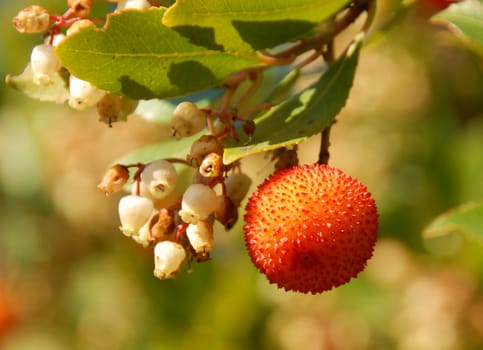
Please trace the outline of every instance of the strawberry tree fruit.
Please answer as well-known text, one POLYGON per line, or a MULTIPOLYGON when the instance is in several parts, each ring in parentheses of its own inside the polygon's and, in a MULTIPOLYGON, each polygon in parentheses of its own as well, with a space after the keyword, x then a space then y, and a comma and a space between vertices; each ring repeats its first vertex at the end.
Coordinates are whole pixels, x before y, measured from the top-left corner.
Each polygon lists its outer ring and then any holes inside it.
POLYGON ((378 232, 378 217, 375 201, 364 185, 341 170, 330 166, 317 164, 313 165, 296 166, 278 171, 261 184, 249 199, 246 207, 245 222, 245 242, 253 264, 265 275, 269 281, 288 291, 316 294, 344 284, 361 272, 372 255, 378 232))

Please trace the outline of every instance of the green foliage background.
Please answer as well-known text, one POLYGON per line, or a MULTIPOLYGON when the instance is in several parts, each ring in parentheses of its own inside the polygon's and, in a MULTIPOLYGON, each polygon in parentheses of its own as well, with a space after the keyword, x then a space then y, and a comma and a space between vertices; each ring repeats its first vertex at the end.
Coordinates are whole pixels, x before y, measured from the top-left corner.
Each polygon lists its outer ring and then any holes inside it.
MULTIPOLYGON (((462 203, 483 199, 483 76, 481 59, 467 51, 445 30, 431 26, 413 13, 383 38, 362 51, 354 87, 333 131, 330 163, 361 179, 376 196, 381 220, 380 239, 374 257, 361 277, 336 290, 313 297, 279 291, 256 272, 245 252, 241 224, 228 233, 220 231, 216 237, 217 247, 212 262, 193 266, 174 281, 159 281, 152 276, 152 255, 124 237, 117 229, 116 198, 105 199, 94 187, 108 164, 125 153, 165 137, 168 132, 164 123, 153 125, 135 117, 110 129, 98 122, 94 112, 75 113, 65 107, 33 101, 1 84, 0 91, 0 349, 273 349, 479 349, 483 344, 483 256, 481 246, 454 236, 427 242, 420 235, 435 216, 462 203), (15 320, 2 322, 1 312, 15 315, 15 320)), ((9 22, 21 7, 31 4, 24 1, 1 2, 0 61, 1 76, 22 71, 31 49, 42 38, 17 34, 9 22)), ((244 167, 259 183, 271 170, 267 160, 258 154, 246 160, 244 167)), ((312 138, 301 146, 301 159, 306 162, 314 162, 319 141, 312 138)), ((64 3, 42 1, 42 5, 61 13, 64 3)), ((391 1, 379 1, 381 8, 390 7, 391 1)))

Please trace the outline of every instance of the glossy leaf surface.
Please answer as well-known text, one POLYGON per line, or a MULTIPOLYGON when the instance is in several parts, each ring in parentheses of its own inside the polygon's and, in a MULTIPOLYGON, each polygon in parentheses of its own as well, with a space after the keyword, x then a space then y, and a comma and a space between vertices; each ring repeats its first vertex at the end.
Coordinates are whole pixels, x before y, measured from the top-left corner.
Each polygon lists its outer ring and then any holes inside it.
POLYGON ((458 234, 469 240, 478 242, 483 245, 483 201, 471 202, 458 207, 440 215, 424 230, 423 235, 424 239, 431 239, 451 235, 458 234))
POLYGON ((270 48, 289 41, 293 41, 312 29, 319 23, 331 17, 346 4, 348 0, 273 0, 269 1, 251 0, 244 1, 224 0, 208 0, 204 1, 192 0, 180 0, 168 10, 162 21, 167 25, 175 28, 181 33, 204 46, 222 48, 226 50, 251 51, 270 48))
MULTIPOLYGON (((260 114, 254 118, 256 125, 254 137, 248 145, 243 145, 246 137, 239 143, 231 142, 225 149, 224 162, 228 164, 248 155, 272 150, 282 147, 298 144, 313 135, 320 132, 331 123, 345 104, 352 86, 360 48, 363 38, 359 38, 357 42, 353 43, 345 55, 332 65, 315 84, 269 110, 265 113, 260 114)), ((244 136, 241 131, 239 136, 244 136)))
POLYGON ((165 26, 160 22, 166 9, 152 8, 146 11, 128 10, 110 15, 105 29, 87 28, 69 37, 58 46, 56 51, 64 66, 76 76, 112 93, 126 96, 136 99, 167 98, 184 95, 218 85, 228 76, 245 68, 255 66, 260 64, 257 56, 253 54, 215 50, 193 44, 173 30, 165 26))

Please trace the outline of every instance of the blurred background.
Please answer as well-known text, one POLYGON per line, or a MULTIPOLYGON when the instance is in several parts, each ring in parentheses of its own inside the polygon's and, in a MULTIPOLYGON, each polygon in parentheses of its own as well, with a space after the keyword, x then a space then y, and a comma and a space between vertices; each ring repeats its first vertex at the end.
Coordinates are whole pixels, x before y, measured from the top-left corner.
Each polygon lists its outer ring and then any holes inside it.
MULTIPOLYGON (((64 106, 34 101, 0 83, 0 350, 115 349, 191 349, 234 350, 243 349, 318 350, 384 349, 423 350, 479 349, 483 347, 483 257, 481 245, 456 238, 444 244, 427 244, 420 235, 435 216, 462 203, 483 198, 483 75, 481 59, 464 49, 448 32, 413 14, 407 17, 384 38, 363 50, 352 94, 332 131, 331 164, 362 180, 376 197, 380 218, 380 238, 366 271, 347 285, 316 296, 282 292, 270 284, 253 268, 245 250, 241 222, 230 232, 218 231, 215 237, 217 246, 210 263, 194 264, 175 280, 161 281, 153 277, 153 254, 122 235, 118 229, 117 196, 106 198, 95 187, 110 164, 127 152, 167 137, 167 125, 149 123, 135 116, 110 128, 98 122, 95 111, 75 112, 64 106)), ((1 0, 0 75, 21 73, 29 58, 31 48, 42 40, 40 36, 18 34, 10 23, 13 16, 31 2, 1 0)), ((244 169, 253 176, 255 186, 271 171, 266 158, 257 155, 243 162, 244 169)), ((318 138, 301 145, 301 161, 312 162, 317 158, 318 138)), ((65 2, 41 0, 37 3, 58 14, 65 11, 65 2)), ((390 3, 380 1, 381 9, 390 3)))

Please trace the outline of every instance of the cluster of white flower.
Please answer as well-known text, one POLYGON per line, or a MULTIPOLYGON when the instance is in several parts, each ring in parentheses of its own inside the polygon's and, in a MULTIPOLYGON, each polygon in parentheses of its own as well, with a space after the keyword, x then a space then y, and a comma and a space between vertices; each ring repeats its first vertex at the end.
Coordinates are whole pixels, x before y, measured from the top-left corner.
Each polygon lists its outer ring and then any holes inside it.
MULTIPOLYGON (((147 164, 115 165, 106 173, 98 187, 107 195, 129 188, 130 192, 119 200, 120 231, 144 247, 154 247, 155 263, 154 274, 161 279, 172 278, 178 274, 185 261, 203 262, 209 259, 214 246, 214 223, 218 222, 227 230, 237 222, 239 207, 251 184, 250 178, 242 173, 238 166, 226 166, 223 162, 224 140, 231 135, 236 136, 234 123, 238 120, 243 121, 243 128, 250 136, 253 132, 254 122, 237 117, 235 108, 220 112, 201 109, 191 102, 182 102, 177 106, 172 115, 170 128, 172 137, 179 139, 195 135, 207 128, 209 132, 193 142, 186 159, 160 159, 147 164), (196 174, 191 184, 182 191, 176 191, 178 174, 173 162, 196 169, 196 174)), ((32 76, 32 83, 42 87, 55 83, 61 77, 66 77, 69 94, 65 102, 74 110, 83 110, 93 107, 97 108, 100 120, 108 124, 125 118, 136 109, 137 102, 105 91, 75 76, 64 67, 56 56, 55 49, 65 38, 74 35, 87 28, 96 28, 96 24, 89 18, 93 0, 67 0, 68 10, 62 15, 52 15, 44 7, 30 6, 20 11, 13 20, 14 27, 21 33, 46 33, 45 42, 34 47, 27 67, 32 76)), ((117 4, 113 12, 129 9, 144 10, 152 6, 148 0, 106 0, 117 4)))
MULTIPOLYGON (((91 10, 92 0, 67 0, 68 10, 62 15, 51 15, 46 8, 35 5, 24 8, 13 18, 13 24, 19 33, 47 33, 45 42, 35 46, 32 50, 27 70, 31 72, 33 83, 40 86, 47 86, 53 83, 56 76, 63 68, 55 53, 56 46, 65 38, 78 32, 82 29, 89 27, 96 27, 95 23, 88 18, 91 10)), ((67 72, 70 76, 68 81, 69 97, 66 102, 72 109, 83 110, 96 106, 99 116, 99 120, 110 125, 115 121, 123 120, 134 111, 137 105, 136 101, 113 95, 92 85, 90 82, 82 80, 67 72)), ((115 12, 127 9, 146 9, 152 6, 147 0, 107 0, 117 4, 115 12)))
MULTIPOLYGON (((223 148, 216 137, 212 135, 203 135, 193 143, 186 159, 160 159, 147 164, 117 165, 108 170, 98 187, 107 196, 126 187, 130 178, 129 168, 137 169, 129 185, 131 193, 122 197, 119 202, 120 231, 146 248, 154 246, 155 264, 154 275, 161 279, 174 278, 180 271, 186 260, 200 262, 208 260, 214 247, 214 224, 216 220, 226 229, 232 228, 238 217, 238 209, 250 186, 252 180, 237 169, 228 169, 222 162, 223 148), (178 174, 173 162, 178 162, 197 169, 192 183, 185 188, 182 195, 175 191, 178 174)), ((193 104, 184 101, 176 109, 172 117, 173 134, 177 137, 191 135, 193 130, 197 130, 200 124, 196 117, 190 118, 186 116, 199 116, 205 119, 201 111, 193 104)))

